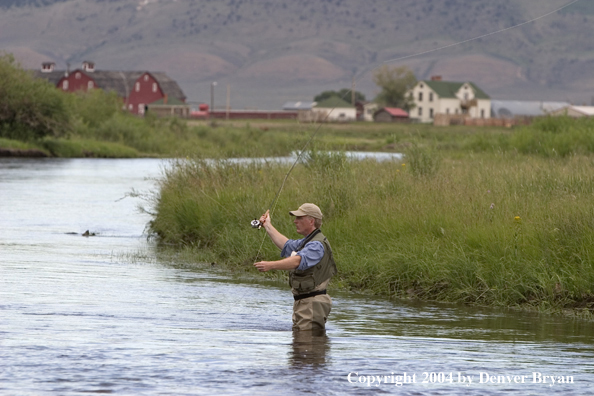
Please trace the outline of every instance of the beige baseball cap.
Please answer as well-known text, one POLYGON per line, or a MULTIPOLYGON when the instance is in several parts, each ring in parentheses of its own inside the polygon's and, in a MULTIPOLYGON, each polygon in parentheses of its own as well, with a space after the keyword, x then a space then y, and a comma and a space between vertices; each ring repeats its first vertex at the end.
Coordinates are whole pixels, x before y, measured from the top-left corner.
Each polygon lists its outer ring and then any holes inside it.
POLYGON ((297 210, 288 212, 293 216, 310 216, 317 219, 322 219, 323 215, 320 209, 317 205, 310 203, 303 203, 297 210))

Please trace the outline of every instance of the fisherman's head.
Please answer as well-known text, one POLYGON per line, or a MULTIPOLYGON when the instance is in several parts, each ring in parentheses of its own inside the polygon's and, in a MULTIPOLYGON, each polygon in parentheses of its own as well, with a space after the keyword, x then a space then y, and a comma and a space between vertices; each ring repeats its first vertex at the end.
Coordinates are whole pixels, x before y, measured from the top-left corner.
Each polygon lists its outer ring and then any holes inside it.
POLYGON ((322 223, 323 215, 320 209, 317 205, 310 203, 305 203, 296 210, 289 212, 291 216, 295 216, 294 222, 296 226, 298 233, 302 235, 306 236, 310 233, 316 229, 321 227, 322 223))

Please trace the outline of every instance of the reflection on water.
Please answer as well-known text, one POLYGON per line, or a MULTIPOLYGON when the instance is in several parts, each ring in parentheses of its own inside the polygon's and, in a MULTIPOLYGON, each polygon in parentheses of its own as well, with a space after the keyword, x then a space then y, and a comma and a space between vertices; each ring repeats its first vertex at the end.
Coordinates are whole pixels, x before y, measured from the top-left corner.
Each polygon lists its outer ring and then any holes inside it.
POLYGON ((290 359, 293 366, 304 365, 322 365, 326 363, 326 356, 330 346, 329 339, 325 331, 324 330, 312 331, 293 331, 292 353, 290 359))
POLYGON ((347 306, 333 319, 344 320, 344 327, 356 332, 404 336, 444 336, 457 339, 507 341, 542 341, 573 342, 577 340, 587 340, 593 335, 592 322, 560 316, 555 316, 533 312, 526 312, 509 309, 484 308, 450 304, 425 303, 403 300, 398 300, 397 305, 387 304, 382 300, 366 298, 359 298, 359 303, 347 306), (374 319, 374 328, 369 327, 369 317, 374 319), (363 320, 352 320, 360 316, 363 320))
POLYGON ((502 310, 384 300, 333 291, 333 308, 326 334, 292 333, 292 297, 287 285, 266 281, 254 272, 254 279, 238 279, 217 267, 182 266, 175 257, 159 258, 142 235, 148 216, 137 211, 139 202, 124 196, 133 189, 144 191, 153 185, 147 178, 159 175, 159 160, 0 160, 0 391, 2 395, 26 395, 102 393, 137 395, 257 394, 261 395, 344 394, 367 394, 372 390, 385 393, 457 395, 461 393, 482 394, 588 394, 594 384, 594 348, 592 323, 567 318, 502 310), (405 372, 417 381, 402 385, 369 383, 372 376, 398 376, 405 372), (572 383, 533 382, 533 374, 575 379, 572 383), (526 376, 525 383, 480 381, 500 377, 526 376), (88 229, 98 236, 86 238, 79 235, 88 229))

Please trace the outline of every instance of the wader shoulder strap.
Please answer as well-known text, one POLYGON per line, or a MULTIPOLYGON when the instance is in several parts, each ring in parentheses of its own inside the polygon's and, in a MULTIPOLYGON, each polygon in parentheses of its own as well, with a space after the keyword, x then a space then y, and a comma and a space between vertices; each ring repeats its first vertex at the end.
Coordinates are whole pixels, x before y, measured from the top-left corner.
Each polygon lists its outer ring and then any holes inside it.
POLYGON ((301 251, 305 246, 308 243, 319 233, 322 231, 318 228, 312 232, 304 239, 302 243, 296 251, 301 251))

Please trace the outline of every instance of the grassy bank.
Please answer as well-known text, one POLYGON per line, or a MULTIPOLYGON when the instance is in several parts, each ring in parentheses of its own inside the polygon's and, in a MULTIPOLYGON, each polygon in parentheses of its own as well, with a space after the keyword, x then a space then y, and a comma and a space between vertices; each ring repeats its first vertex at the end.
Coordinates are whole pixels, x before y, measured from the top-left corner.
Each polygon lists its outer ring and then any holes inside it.
MULTIPOLYGON (((566 156, 542 138, 536 153, 521 154, 513 140, 525 142, 515 132, 500 135, 505 147, 490 145, 472 149, 476 135, 470 135, 448 151, 434 139, 410 143, 404 163, 349 162, 342 154, 315 154, 294 169, 277 203, 273 220, 278 229, 288 236, 297 237, 287 211, 304 202, 317 202, 325 214, 324 232, 331 239, 340 272, 333 286, 382 295, 485 305, 589 312, 594 305, 594 159, 589 153, 577 154, 583 146, 566 156)), ((154 202, 156 214, 150 226, 161 242, 185 247, 193 251, 198 262, 219 262, 242 271, 253 271, 251 264, 258 259, 278 259, 278 251, 267 239, 262 246, 263 232, 249 229, 249 221, 263 213, 275 195, 288 168, 270 163, 243 165, 222 162, 212 165, 200 159, 172 164, 161 182, 160 191, 154 202)), ((544 132, 533 128, 533 136, 544 132)))
POLYGON ((295 150, 295 144, 302 143, 307 138, 307 134, 297 128, 291 132, 279 130, 265 130, 251 127, 248 122, 239 127, 207 123, 197 126, 188 126, 187 121, 176 119, 163 119, 139 118, 131 115, 117 114, 105 121, 97 127, 89 127, 83 124, 64 136, 21 141, 17 139, 0 138, 0 148, 12 149, 25 147, 42 151, 49 156, 70 158, 75 157, 118 158, 153 157, 176 157, 201 156, 218 158, 229 157, 285 156, 295 150))
MULTIPOLYGON (((555 309, 589 307, 593 300, 594 270, 592 258, 594 253, 594 162, 591 157, 576 156, 566 159, 549 159, 503 154, 489 154, 443 161, 440 169, 433 176, 418 176, 403 164, 366 162, 350 163, 339 156, 322 158, 296 168, 278 201, 274 222, 282 233, 295 236, 293 225, 285 212, 303 202, 318 202, 326 216, 324 231, 331 239, 340 269, 337 284, 345 288, 389 296, 408 296, 426 299, 503 306, 529 306, 555 309)), ((271 164, 242 166, 226 164, 210 166, 200 160, 172 167, 163 182, 151 228, 163 241, 197 248, 198 261, 215 261, 250 271, 262 240, 262 233, 248 228, 249 221, 266 209, 287 170, 271 164)), ((266 240, 259 258, 275 259, 279 252, 266 240)))

